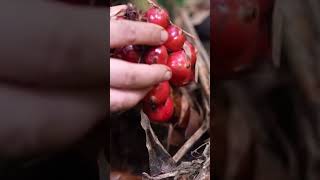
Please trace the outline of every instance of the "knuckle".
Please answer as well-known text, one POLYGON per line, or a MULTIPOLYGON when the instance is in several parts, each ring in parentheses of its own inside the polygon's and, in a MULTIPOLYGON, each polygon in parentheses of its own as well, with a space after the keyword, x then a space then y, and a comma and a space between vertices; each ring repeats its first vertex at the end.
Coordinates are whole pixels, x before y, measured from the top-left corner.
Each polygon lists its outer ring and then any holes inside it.
POLYGON ((137 40, 137 31, 135 27, 131 24, 127 24, 127 29, 126 27, 127 32, 126 34, 126 38, 129 44, 135 44, 137 40))
POLYGON ((136 84, 137 77, 136 76, 134 72, 135 71, 129 71, 125 73, 124 80, 124 85, 128 87, 129 86, 134 85, 132 84, 136 84))
MULTIPOLYGON (((132 73, 132 75, 128 78, 131 85, 132 84, 136 84, 137 82, 137 77, 136 73, 132 73)), ((133 72, 134 72, 134 71, 133 70, 133 72)))

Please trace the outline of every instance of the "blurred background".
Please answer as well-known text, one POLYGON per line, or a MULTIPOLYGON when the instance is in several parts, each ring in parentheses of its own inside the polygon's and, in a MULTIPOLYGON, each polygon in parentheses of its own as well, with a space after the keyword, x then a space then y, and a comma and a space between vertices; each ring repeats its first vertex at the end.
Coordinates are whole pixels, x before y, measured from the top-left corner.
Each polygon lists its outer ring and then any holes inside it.
MULTIPOLYGON (((255 48, 260 46, 254 45, 243 56, 239 56, 228 59, 232 53, 231 48, 224 54, 219 54, 218 49, 222 42, 223 30, 220 35, 212 36, 213 65, 214 82, 213 91, 213 101, 214 107, 212 128, 213 150, 212 154, 214 167, 213 174, 215 179, 240 180, 313 180, 320 179, 320 95, 319 90, 320 78, 319 74, 320 62, 320 26, 319 15, 320 5, 318 0, 286 0, 264 1, 249 1, 271 4, 268 8, 267 14, 259 14, 265 24, 254 24, 261 28, 267 30, 269 44, 271 48, 263 54, 255 48)), ((256 36, 256 31, 251 31, 247 38, 243 30, 240 42, 238 34, 228 32, 225 37, 233 36, 229 40, 239 49, 244 49, 254 39, 259 39, 258 44, 263 41, 256 36)), ((220 5, 212 5, 211 18, 216 19, 222 19, 220 5)), ((213 34, 219 34, 218 28, 224 26, 216 21, 212 21, 213 34)), ((248 1, 233 1, 237 2, 250 2, 248 1)), ((263 3, 260 7, 266 7, 263 3)), ((256 26, 251 26, 247 30, 256 26)))

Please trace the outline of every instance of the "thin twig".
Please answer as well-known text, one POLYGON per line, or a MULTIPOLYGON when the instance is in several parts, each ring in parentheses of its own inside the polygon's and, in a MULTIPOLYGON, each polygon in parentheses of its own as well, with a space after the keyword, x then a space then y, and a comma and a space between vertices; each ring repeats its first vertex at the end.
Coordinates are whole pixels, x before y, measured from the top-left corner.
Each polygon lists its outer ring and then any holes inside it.
POLYGON ((190 149, 194 144, 195 142, 199 140, 202 136, 208 129, 208 127, 206 123, 203 123, 201 127, 192 135, 178 151, 174 156, 173 159, 175 162, 179 162, 182 158, 190 149))
POLYGON ((198 69, 199 77, 201 84, 204 90, 204 91, 210 100, 210 75, 209 77, 210 71, 210 60, 209 56, 206 51, 201 42, 192 24, 188 15, 185 10, 181 10, 180 12, 182 18, 185 26, 188 31, 195 35, 194 41, 198 50, 199 53, 197 59, 197 65, 196 65, 198 69))
POLYGON ((199 52, 203 57, 203 59, 205 63, 209 70, 210 68, 210 58, 204 47, 200 41, 200 39, 196 32, 196 31, 193 25, 192 24, 187 12, 185 10, 181 9, 180 12, 182 19, 186 28, 188 32, 195 35, 195 39, 194 40, 199 51, 199 52))

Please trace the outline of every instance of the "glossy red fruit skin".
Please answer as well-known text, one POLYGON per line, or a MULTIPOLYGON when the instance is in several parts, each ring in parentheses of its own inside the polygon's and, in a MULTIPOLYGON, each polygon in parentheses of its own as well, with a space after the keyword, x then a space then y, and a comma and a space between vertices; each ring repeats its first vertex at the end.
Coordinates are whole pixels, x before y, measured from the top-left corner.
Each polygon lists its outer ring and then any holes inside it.
POLYGON ((174 103, 171 97, 169 97, 164 104, 163 104, 156 106, 153 107, 146 103, 143 104, 143 110, 151 121, 160 123, 167 122, 168 122, 173 115, 174 111, 174 103))
POLYGON ((211 37, 212 46, 211 46, 214 57, 213 63, 212 61, 214 78, 223 78, 244 70, 252 65, 257 55, 257 41, 259 34, 259 5, 257 0, 244 0, 240 1, 228 0, 213 0, 211 4, 211 12, 213 12, 211 15, 212 28, 211 37))
POLYGON ((129 62, 135 63, 139 63, 141 55, 139 47, 134 45, 129 45, 122 48, 119 48, 115 49, 114 54, 113 52, 113 57, 125 60, 129 62))
POLYGON ((251 69, 251 68, 254 64, 253 59, 254 61, 253 54, 257 54, 257 47, 253 46, 245 50, 240 56, 239 56, 232 59, 225 59, 226 63, 220 62, 222 63, 213 63, 213 71, 214 69, 213 75, 213 79, 218 80, 235 79, 239 78, 240 74, 244 73, 251 69))
POLYGON ((175 86, 179 87, 184 86, 190 83, 192 78, 193 74, 191 63, 191 61, 187 56, 185 52, 186 51, 180 50, 169 55, 167 66, 171 68, 172 74, 172 78, 170 79, 170 83, 175 86))
POLYGON ((166 29, 168 33, 168 38, 164 45, 168 50, 168 51, 173 52, 181 50, 186 39, 183 33, 182 29, 174 25, 171 25, 166 29))
POLYGON ((190 55, 191 65, 194 67, 196 63, 198 50, 188 41, 185 41, 185 46, 187 46, 187 47, 190 51, 191 54, 190 55))
POLYGON ((159 105, 165 103, 165 102, 170 95, 170 86, 168 81, 163 81, 154 87, 146 96, 143 100, 143 102, 149 104, 151 106, 155 105, 159 105))
POLYGON ((144 15, 144 19, 145 18, 147 22, 159 25, 163 27, 163 28, 167 28, 169 25, 169 16, 168 12, 164 9, 155 7, 150 7, 144 15))
POLYGON ((167 64, 168 54, 167 50, 165 46, 161 45, 161 46, 154 47, 148 50, 144 57, 144 62, 147 64, 162 64, 166 65, 167 64))

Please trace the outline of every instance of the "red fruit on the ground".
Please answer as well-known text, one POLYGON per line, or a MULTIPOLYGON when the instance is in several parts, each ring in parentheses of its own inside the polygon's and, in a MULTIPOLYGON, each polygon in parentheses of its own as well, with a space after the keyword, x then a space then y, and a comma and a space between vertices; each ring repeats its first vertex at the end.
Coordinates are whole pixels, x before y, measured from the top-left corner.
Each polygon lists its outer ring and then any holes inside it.
POLYGON ((154 47, 148 50, 144 57, 144 62, 147 64, 162 64, 166 65, 167 63, 168 53, 166 48, 163 45, 161 46, 154 47))
POLYGON ((164 81, 155 86, 146 96, 143 100, 143 102, 150 105, 151 106, 155 105, 159 105, 165 103, 165 102, 170 95, 170 86, 168 81, 164 81))
POLYGON ((184 86, 190 83, 191 81, 191 76, 193 75, 191 61, 186 54, 184 50, 180 50, 169 55, 167 66, 171 68, 172 74, 172 78, 170 79, 170 83, 175 86, 184 86))
POLYGON ((150 7, 152 8, 148 9, 146 13, 144 14, 144 18, 145 18, 147 22, 159 25, 163 27, 163 28, 167 28, 169 25, 169 15, 167 11, 161 8, 155 7, 150 7))
POLYGON ((125 60, 129 62, 135 63, 139 63, 141 54, 141 49, 137 46, 133 45, 129 45, 122 48, 118 48, 114 50, 113 57, 125 60))
POLYGON ((173 115, 174 111, 174 105, 173 101, 170 96, 164 104, 163 104, 156 106, 151 106, 147 103, 144 103, 143 106, 143 110, 151 121, 158 122, 168 122, 173 115))
POLYGON ((171 25, 166 29, 168 33, 168 39, 164 44, 168 51, 173 52, 181 50, 185 41, 186 40, 184 35, 182 29, 174 25, 171 25))

